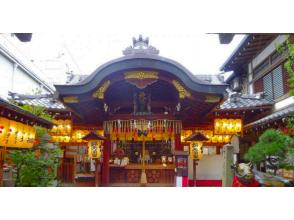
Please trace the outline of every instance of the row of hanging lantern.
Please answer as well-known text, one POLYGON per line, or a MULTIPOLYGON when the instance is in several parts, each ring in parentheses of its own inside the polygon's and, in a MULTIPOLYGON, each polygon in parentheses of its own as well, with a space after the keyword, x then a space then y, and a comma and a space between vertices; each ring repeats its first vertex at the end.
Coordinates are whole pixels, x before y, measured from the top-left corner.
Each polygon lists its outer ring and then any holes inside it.
POLYGON ((66 143, 72 142, 71 141, 71 140, 70 136, 51 136, 51 142, 66 143))
POLYGON ((231 135, 235 134, 243 132, 242 131, 242 120, 240 119, 234 119, 220 118, 216 118, 214 121, 214 132, 215 134, 226 135, 231 135))
POLYGON ((53 120, 54 125, 50 131, 49 133, 51 136, 51 142, 68 143, 71 141, 72 124, 71 120, 53 120))
POLYGON ((158 140, 158 141, 163 140, 174 140, 176 134, 180 134, 182 127, 181 121, 175 120, 146 120, 142 119, 140 120, 118 120, 108 121, 104 122, 104 131, 110 135, 110 139, 113 140, 132 141, 130 140, 138 141, 142 141, 142 136, 139 136, 138 133, 139 130, 147 132, 147 136, 143 138, 147 141, 158 140))
POLYGON ((88 134, 89 134, 89 130, 73 130, 71 137, 71 142, 76 143, 82 143, 86 141, 82 139, 82 138, 88 134))
POLYGON ((50 134, 54 136, 69 136, 71 133, 72 129, 72 125, 71 120, 53 120, 54 125, 50 131, 50 134))
POLYGON ((194 133, 197 132, 201 133, 207 137, 209 139, 206 141, 202 141, 205 143, 213 143, 217 144, 220 143, 222 144, 229 143, 231 138, 231 135, 218 135, 214 134, 212 130, 183 130, 181 134, 181 140, 183 141, 194 132, 194 133))
MULTIPOLYGON (((51 142, 68 143, 85 143, 86 141, 82 139, 88 134, 91 132, 89 130, 79 129, 75 129, 68 135, 63 135, 65 136, 59 135, 52 135, 52 132, 51 135, 51 142)), ((99 135, 103 135, 103 130, 95 130, 99 135)))
POLYGON ((31 126, 2 117, 0 117, 0 146, 7 147, 27 148, 31 148, 33 146, 35 139, 35 128, 31 126))

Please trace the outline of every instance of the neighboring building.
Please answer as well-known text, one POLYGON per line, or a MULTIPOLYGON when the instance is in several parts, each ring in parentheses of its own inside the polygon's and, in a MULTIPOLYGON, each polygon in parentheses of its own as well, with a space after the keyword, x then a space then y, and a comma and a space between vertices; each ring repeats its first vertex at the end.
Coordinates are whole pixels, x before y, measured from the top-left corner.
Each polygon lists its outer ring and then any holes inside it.
POLYGON ((0 83, 0 96, 6 99, 9 92, 15 92, 23 94, 31 94, 35 91, 39 91, 44 94, 53 94, 55 89, 49 82, 44 81, 45 76, 34 64, 25 57, 14 47, 12 42, 9 40, 10 36, 8 35, 0 35, 0 74, 1 78, 0 83))
POLYGON ((259 119, 245 125, 246 133, 251 136, 252 141, 256 141, 257 137, 267 128, 272 127, 283 128, 285 125, 285 118, 294 112, 294 97, 289 95, 290 87, 288 83, 289 75, 284 67, 286 57, 285 54, 279 54, 276 49, 277 45, 284 43, 287 38, 287 35, 277 34, 248 34, 220 69, 223 71, 233 71, 232 75, 225 80, 229 85, 230 89, 238 93, 239 92, 244 96, 258 96, 273 104, 270 111, 265 114, 264 112, 259 114, 259 119), (252 135, 256 137, 252 139, 252 135))

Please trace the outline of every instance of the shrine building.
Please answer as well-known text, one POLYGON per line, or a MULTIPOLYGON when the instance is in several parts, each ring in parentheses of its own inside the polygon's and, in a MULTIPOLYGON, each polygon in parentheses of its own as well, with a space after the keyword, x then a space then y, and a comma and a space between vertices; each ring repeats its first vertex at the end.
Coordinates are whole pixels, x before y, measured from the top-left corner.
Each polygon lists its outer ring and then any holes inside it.
POLYGON ((50 132, 52 142, 58 142, 64 151, 64 155, 59 173, 61 181, 72 183, 81 186, 97 185, 102 186, 135 186, 139 185, 156 186, 185 186, 197 184, 207 186, 220 186, 222 182, 222 175, 223 157, 221 153, 223 146, 231 141, 232 135, 243 136, 243 126, 255 119, 256 113, 251 110, 257 108, 264 113, 270 110, 272 103, 260 97, 242 95, 229 91, 222 75, 196 75, 177 62, 159 55, 159 50, 149 44, 149 38, 138 37, 133 39, 133 45, 123 50, 123 56, 117 59, 112 60, 98 67, 92 74, 85 76, 72 75, 67 84, 63 85, 55 85, 56 91, 54 97, 50 95, 40 96, 36 99, 18 94, 12 94, 13 100, 21 104, 39 105, 47 107, 47 111, 55 114, 55 125, 50 132))

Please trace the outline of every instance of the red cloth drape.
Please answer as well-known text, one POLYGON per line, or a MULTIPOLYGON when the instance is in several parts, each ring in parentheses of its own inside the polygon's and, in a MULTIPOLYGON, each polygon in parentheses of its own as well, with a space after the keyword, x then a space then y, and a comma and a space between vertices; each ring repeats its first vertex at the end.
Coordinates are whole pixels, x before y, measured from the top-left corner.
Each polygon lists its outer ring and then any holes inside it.
POLYGON ((235 187, 256 187, 260 186, 259 182, 256 181, 255 178, 251 181, 253 182, 248 183, 244 183, 240 181, 239 180, 237 176, 235 176, 233 180, 232 186, 235 187))

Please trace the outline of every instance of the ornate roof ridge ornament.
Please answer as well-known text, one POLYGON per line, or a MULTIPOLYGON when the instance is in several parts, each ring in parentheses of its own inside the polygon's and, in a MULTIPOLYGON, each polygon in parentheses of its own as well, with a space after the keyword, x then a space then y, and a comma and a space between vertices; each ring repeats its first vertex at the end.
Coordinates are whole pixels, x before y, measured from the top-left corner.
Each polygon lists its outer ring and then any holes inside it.
POLYGON ((138 35, 140 36, 136 39, 137 38, 133 37, 133 46, 130 46, 123 50, 123 55, 127 56, 128 55, 137 55, 135 54, 142 55, 157 55, 159 54, 159 50, 154 47, 149 45, 149 39, 147 36, 144 40, 142 36, 143 35, 138 35))

